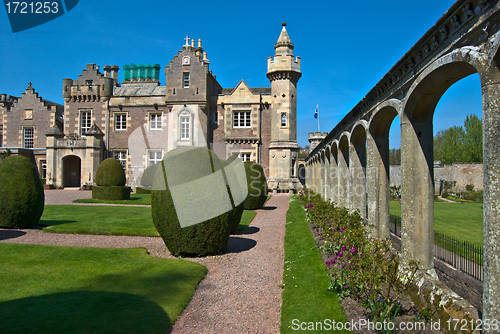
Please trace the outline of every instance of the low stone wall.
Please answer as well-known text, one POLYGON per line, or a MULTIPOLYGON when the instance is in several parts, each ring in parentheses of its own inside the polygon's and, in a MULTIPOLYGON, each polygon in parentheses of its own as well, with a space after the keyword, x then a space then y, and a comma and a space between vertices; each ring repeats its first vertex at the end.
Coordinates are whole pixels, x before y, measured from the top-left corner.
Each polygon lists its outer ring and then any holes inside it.
MULTIPOLYGON (((466 186, 466 185, 473 184, 476 191, 483 190, 483 163, 455 163, 451 165, 437 166, 434 167, 434 179, 437 185, 437 181, 455 181, 457 182, 455 191, 464 191, 466 186)), ((400 165, 390 165, 390 186, 394 185, 399 186, 402 184, 402 169, 400 165)))

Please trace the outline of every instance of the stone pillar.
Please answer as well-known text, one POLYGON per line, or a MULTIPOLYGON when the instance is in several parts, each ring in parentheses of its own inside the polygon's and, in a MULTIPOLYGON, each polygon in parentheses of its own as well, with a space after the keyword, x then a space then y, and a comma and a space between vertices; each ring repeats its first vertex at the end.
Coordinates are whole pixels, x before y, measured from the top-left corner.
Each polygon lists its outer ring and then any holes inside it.
POLYGON ((401 249, 402 255, 402 266, 407 269, 411 260, 418 261, 420 269, 431 270, 434 266, 434 208, 433 171, 433 130, 432 121, 412 124, 406 115, 402 115, 401 124, 402 176, 402 245, 401 249))
MULTIPOLYGON (((500 104, 500 92, 499 87, 500 75, 495 66, 491 66, 490 71, 496 73, 489 73, 489 76, 498 78, 495 83, 490 81, 482 84, 483 120, 483 174, 484 189, 483 212, 484 257, 483 262, 484 272, 483 295, 483 319, 500 319, 500 199, 500 112, 499 108, 500 104)), ((489 330, 482 333, 498 333, 498 331, 489 330)))
POLYGON ((339 199, 339 207, 349 207, 349 203, 348 199, 349 195, 349 153, 348 149, 344 149, 343 150, 341 146, 338 151, 338 191, 337 195, 339 199))
POLYGON ((338 194, 338 174, 337 153, 337 149, 333 147, 330 156, 329 173, 328 177, 330 182, 330 195, 329 199, 333 202, 338 206, 339 199, 338 194))
POLYGON ((330 150, 329 148, 325 150, 324 165, 324 172, 325 178, 324 185, 325 189, 324 194, 324 198, 326 201, 330 200, 331 192, 331 188, 332 188, 330 175, 331 157, 330 150))
POLYGON ((323 150, 320 155, 320 174, 319 172, 320 178, 320 189, 321 198, 326 201, 326 195, 325 197, 326 191, 326 164, 325 151, 323 150))
POLYGON ((366 159, 366 151, 364 141, 363 144, 356 145, 350 142, 349 149, 349 208, 351 212, 358 210, 363 218, 366 218, 366 179, 365 175, 366 159))
POLYGON ((375 226, 371 232, 371 236, 375 238, 382 239, 389 238, 389 223, 390 221, 389 206, 390 195, 389 190, 389 139, 388 135, 373 137, 368 132, 367 137, 367 166, 366 171, 367 203, 367 212, 368 224, 375 226))

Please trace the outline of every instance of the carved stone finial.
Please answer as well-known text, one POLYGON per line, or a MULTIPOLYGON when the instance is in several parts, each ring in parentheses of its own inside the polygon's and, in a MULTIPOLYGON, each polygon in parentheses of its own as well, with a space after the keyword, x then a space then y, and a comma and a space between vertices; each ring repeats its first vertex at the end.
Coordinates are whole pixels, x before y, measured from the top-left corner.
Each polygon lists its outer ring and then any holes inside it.
POLYGON ((283 22, 282 25, 284 28, 286 26, 286 22, 283 22))

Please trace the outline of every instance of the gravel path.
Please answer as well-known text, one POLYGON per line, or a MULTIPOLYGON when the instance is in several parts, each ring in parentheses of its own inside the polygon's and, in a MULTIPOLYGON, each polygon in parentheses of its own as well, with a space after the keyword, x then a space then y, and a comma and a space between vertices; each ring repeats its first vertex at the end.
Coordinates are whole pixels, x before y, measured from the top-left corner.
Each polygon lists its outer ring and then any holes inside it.
MULTIPOLYGON (((200 283, 191 300, 170 331, 174 334, 185 333, 193 334, 198 333, 236 334, 251 333, 279 333, 281 298, 281 290, 278 285, 282 283, 284 252, 283 246, 285 230, 286 213, 289 197, 285 194, 275 194, 267 203, 266 207, 257 211, 257 215, 248 229, 230 237, 227 251, 221 255, 186 259, 205 265, 208 269, 207 275, 200 283)), ((45 233, 37 229, 19 230, 10 230, 0 229, 0 242, 70 246, 127 248, 132 247, 145 247, 153 257, 172 258, 160 237, 139 237, 88 235, 45 233)), ((74 199, 90 198, 92 192, 75 190, 47 190, 45 194, 45 204, 71 204, 74 199)))

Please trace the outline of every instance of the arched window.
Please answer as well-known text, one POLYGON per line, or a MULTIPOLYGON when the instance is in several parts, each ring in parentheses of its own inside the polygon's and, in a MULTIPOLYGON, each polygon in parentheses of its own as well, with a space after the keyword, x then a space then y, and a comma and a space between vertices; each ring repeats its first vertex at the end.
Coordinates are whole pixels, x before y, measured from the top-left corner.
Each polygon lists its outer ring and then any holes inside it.
POLYGON ((286 113, 282 113, 281 116, 281 127, 286 127, 287 125, 287 117, 286 113))

